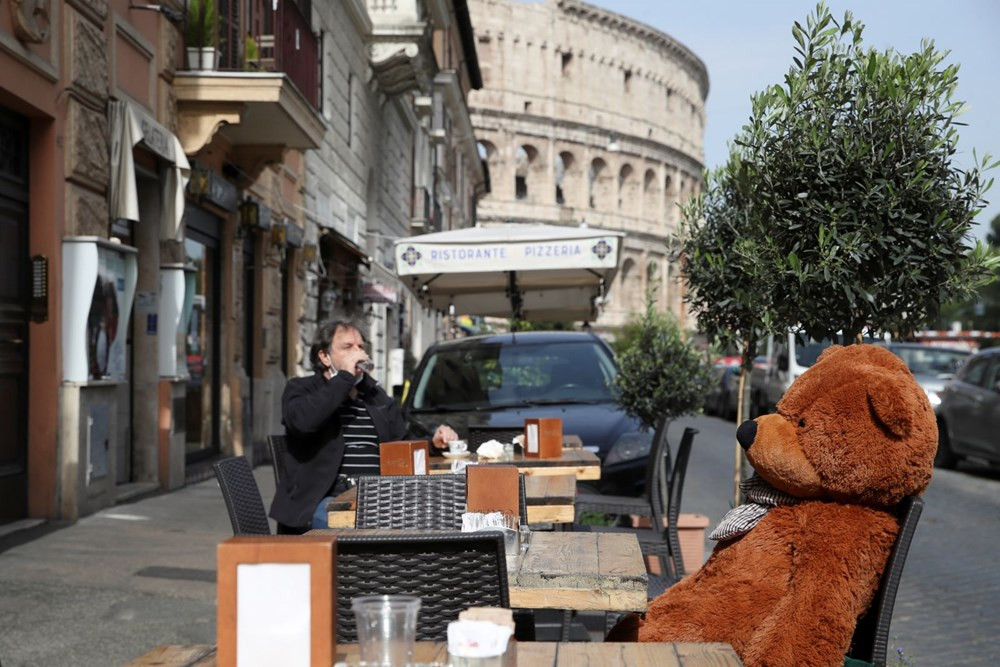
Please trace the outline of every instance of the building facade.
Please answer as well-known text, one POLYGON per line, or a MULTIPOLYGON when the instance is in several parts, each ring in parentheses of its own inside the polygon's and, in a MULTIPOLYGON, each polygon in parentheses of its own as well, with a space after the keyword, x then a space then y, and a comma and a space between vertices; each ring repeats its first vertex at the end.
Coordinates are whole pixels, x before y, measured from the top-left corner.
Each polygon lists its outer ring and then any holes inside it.
POLYGON ((473 143, 464 96, 480 80, 465 2, 445 0, 312 2, 308 0, 165 0, 156 4, 111 0, 69 0, 62 2, 3 2, 0 8, 0 271, 0 519, 77 518, 140 493, 173 489, 211 474, 209 463, 220 456, 239 455, 260 459, 267 434, 282 432, 279 400, 287 377, 306 371, 308 342, 317 319, 340 314, 365 317, 379 368, 388 368, 389 350, 409 346, 416 355, 437 336, 440 316, 414 308, 392 276, 391 238, 470 222, 484 174, 473 143), (192 6, 210 2, 215 20, 198 27, 192 6))
POLYGON ((492 192, 481 200, 478 215, 480 222, 517 222, 591 226, 625 232, 622 263, 614 284, 610 285, 596 327, 602 330, 618 326, 643 308, 646 290, 655 287, 659 306, 686 320, 679 269, 668 244, 679 222, 679 203, 699 191, 703 168, 703 143, 708 77, 705 65, 694 53, 668 35, 626 17, 576 0, 551 0, 529 4, 514 0, 474 0, 470 2, 484 86, 470 95, 469 104, 481 154, 488 162, 492 192))

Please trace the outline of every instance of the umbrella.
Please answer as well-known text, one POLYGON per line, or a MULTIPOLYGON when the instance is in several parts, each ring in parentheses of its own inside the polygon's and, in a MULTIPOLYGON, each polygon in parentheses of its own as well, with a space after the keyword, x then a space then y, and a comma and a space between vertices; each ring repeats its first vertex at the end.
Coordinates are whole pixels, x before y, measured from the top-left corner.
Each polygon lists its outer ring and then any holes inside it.
POLYGON ((440 310, 453 306, 456 313, 506 317, 528 320, 591 320, 597 317, 597 304, 618 269, 623 233, 580 227, 507 223, 502 225, 467 228, 400 239, 394 242, 396 273, 424 306, 440 310))

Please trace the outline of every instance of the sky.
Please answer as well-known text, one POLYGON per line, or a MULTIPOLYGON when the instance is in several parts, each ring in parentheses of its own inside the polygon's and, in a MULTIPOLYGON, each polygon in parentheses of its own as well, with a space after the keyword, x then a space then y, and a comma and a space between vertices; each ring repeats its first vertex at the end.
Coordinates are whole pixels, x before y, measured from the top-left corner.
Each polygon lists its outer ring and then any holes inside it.
MULTIPOLYGON (((690 48, 707 66, 710 81, 705 136, 706 167, 712 168, 724 162, 728 155, 727 145, 751 115, 750 95, 782 80, 795 55, 791 27, 797 19, 802 25, 816 3, 810 0, 717 0, 585 0, 654 27, 690 48)), ((966 111, 959 120, 968 124, 958 128, 959 141, 955 164, 964 170, 974 166, 973 149, 980 158, 987 152, 1000 160, 1000 0, 829 0, 828 6, 839 21, 847 9, 865 25, 864 42, 879 49, 893 48, 902 53, 916 52, 924 36, 933 39, 937 49, 951 51, 947 62, 961 65, 955 99, 966 102, 966 111)), ((1000 214, 1000 166, 986 175, 998 181, 985 197, 991 202, 977 217, 976 236, 983 239, 994 216, 1000 214)))

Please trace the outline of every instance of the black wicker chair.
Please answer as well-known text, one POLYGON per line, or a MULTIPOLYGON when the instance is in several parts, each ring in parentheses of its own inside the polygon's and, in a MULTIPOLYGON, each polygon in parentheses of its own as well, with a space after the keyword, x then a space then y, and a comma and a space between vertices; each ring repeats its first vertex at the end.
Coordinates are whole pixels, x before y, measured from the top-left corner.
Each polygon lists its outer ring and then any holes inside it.
MULTIPOLYGON (((463 513, 466 507, 466 474, 444 474, 440 475, 388 476, 363 476, 358 479, 358 489, 355 528, 367 528, 425 530, 461 530, 463 513)), ((520 499, 520 521, 527 524, 527 514, 524 478, 522 473, 519 477, 520 499)))
POLYGON ((471 606, 510 607, 503 536, 500 532, 484 531, 469 533, 443 531, 366 535, 353 534, 348 531, 339 533, 337 539, 337 643, 357 643, 355 618, 351 608, 351 599, 356 596, 383 594, 415 595, 421 599, 416 638, 421 641, 447 641, 447 623, 457 619, 459 612, 471 606))
POLYGON ((234 535, 267 535, 271 533, 263 501, 249 462, 244 456, 221 459, 212 465, 217 478, 230 518, 234 535))
POLYGON ((283 478, 287 477, 287 470, 285 461, 286 451, 285 435, 268 435, 267 442, 274 474, 276 487, 280 483, 283 478))
POLYGON ((670 451, 667 435, 668 422, 664 421, 658 427, 654 434, 652 448, 649 456, 645 479, 645 487, 641 496, 637 497, 594 494, 579 494, 576 499, 575 510, 577 523, 583 513, 594 513, 618 515, 636 515, 650 518, 653 526, 662 525, 665 517, 665 502, 664 485, 670 466, 670 451))
POLYGON ((897 515, 900 520, 900 530, 885 569, 878 589, 868 612, 858 621, 847 656, 854 659, 870 663, 875 667, 882 667, 886 665, 891 620, 895 600, 906 559, 924 504, 921 498, 914 496, 907 496, 897 508, 897 515))

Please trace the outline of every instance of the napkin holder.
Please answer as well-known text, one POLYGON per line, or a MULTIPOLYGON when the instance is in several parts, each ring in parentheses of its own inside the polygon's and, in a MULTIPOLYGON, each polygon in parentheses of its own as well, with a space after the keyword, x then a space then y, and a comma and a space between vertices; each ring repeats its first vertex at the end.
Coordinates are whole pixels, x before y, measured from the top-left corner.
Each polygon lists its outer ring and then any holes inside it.
POLYGON ((393 441, 380 443, 379 447, 380 465, 380 475, 424 475, 429 473, 429 448, 426 440, 407 440, 405 441, 393 441))
POLYGON ((518 469, 514 465, 485 465, 467 466, 466 471, 467 512, 487 513, 498 511, 516 516, 520 516, 520 482, 518 469))
POLYGON ((278 664, 297 667, 332 665, 336 657, 336 542, 330 537, 284 536, 237 536, 220 543, 217 550, 217 639, 219 667, 248 667, 278 664), (275 623, 277 617, 284 622, 275 623))
POLYGON ((559 458, 562 454, 562 418, 530 418, 525 420, 523 449, 525 458, 559 458))

